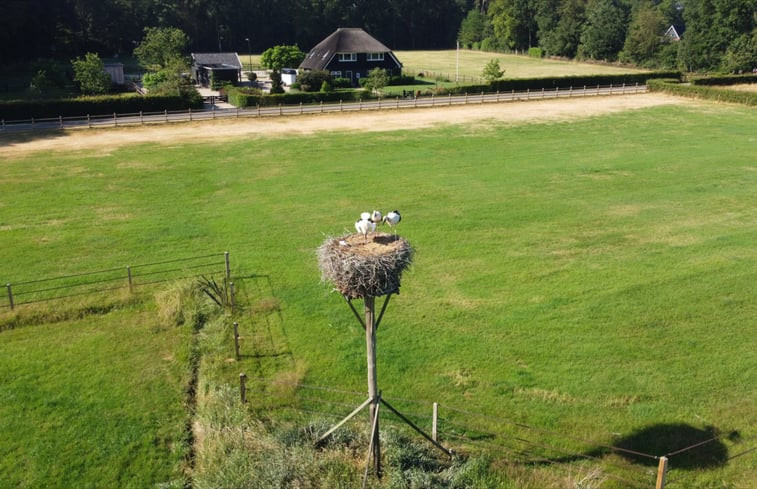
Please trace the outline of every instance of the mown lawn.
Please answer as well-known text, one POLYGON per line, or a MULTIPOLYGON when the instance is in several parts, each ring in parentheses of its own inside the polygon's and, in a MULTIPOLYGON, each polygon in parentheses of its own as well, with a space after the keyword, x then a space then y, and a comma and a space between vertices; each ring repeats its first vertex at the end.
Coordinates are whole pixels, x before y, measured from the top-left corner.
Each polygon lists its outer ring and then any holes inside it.
POLYGON ((154 313, 141 307, 127 307, 107 314, 89 316, 83 319, 26 326, 0 332, 0 488, 75 487, 111 487, 134 488, 154 487, 160 483, 173 483, 180 488, 189 447, 186 428, 185 389, 189 381, 188 353, 189 339, 186 330, 161 326, 154 313))
MULTIPOLYGON (((507 418, 610 445, 621 435, 661 426, 716 427, 731 456, 756 446, 757 361, 755 331, 757 284, 757 170, 755 166, 757 113, 750 109, 713 105, 654 108, 569 122, 512 126, 484 125, 379 133, 323 134, 293 138, 259 138, 211 144, 148 144, 96 154, 88 151, 44 153, 4 161, 0 190, 0 240, 5 257, 0 282, 116 266, 140 257, 148 261, 230 250, 235 275, 266 275, 280 308, 280 349, 291 353, 291 367, 249 359, 263 376, 289 368, 306 383, 358 391, 365 390, 364 338, 343 300, 320 282, 314 251, 326 236, 350 231, 360 211, 400 209, 404 218, 398 230, 418 250, 414 265, 404 276, 402 293, 390 303, 378 337, 379 381, 386 397, 410 398, 507 418)), ((750 487, 757 473, 755 451, 715 467, 677 469, 672 456, 673 474, 688 487, 750 487)), ((0 333, 2 356, 20 340, 32 341, 48 329, 30 327, 0 333)), ((29 377, 46 367, 16 354, 16 367, 29 377)), ((73 404, 54 407, 65 418, 76 417, 86 406, 73 404)), ((6 453, 19 448, 2 432, 0 449, 6 453)), ((238 384, 238 367, 228 366, 229 385, 238 384)), ((163 410, 160 403, 144 410, 163 410)))

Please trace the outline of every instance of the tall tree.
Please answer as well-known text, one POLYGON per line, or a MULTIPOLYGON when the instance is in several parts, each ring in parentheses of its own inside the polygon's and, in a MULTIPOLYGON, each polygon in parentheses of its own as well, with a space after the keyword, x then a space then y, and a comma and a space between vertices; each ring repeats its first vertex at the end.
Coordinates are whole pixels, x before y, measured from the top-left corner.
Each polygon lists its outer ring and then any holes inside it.
POLYGON ((494 34, 499 44, 511 49, 524 50, 536 44, 537 25, 534 19, 535 9, 535 0, 490 0, 487 13, 490 19, 494 34))
POLYGON ((577 55, 582 30, 586 20, 585 10, 586 10, 586 0, 560 0, 560 4, 557 13, 557 24, 551 29, 545 30, 539 29, 539 42, 541 47, 550 55, 568 57, 572 58, 577 55))
POLYGON ((75 74, 74 79, 79 85, 82 93, 90 95, 107 93, 111 86, 111 80, 109 75, 105 70, 104 63, 96 53, 86 53, 85 57, 72 60, 72 66, 75 74))
POLYGON ((625 41, 627 24, 627 8, 618 0, 592 0, 587 4, 586 21, 581 33, 579 49, 579 56, 600 60, 615 60, 625 41))
POLYGON ((621 56, 621 60, 652 67, 657 66, 659 53, 667 42, 663 35, 669 25, 662 11, 651 1, 645 1, 633 11, 631 20, 621 56))

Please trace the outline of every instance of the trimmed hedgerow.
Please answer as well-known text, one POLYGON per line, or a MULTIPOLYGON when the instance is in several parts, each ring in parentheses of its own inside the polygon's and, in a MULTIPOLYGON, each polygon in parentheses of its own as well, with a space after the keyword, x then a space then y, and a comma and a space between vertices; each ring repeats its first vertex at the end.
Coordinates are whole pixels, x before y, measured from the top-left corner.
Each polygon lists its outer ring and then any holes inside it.
POLYGON ((448 92, 455 94, 503 91, 518 91, 563 88, 567 89, 571 87, 575 89, 583 86, 590 87, 600 85, 625 85, 644 84, 650 79, 661 78, 681 78, 681 72, 652 72, 650 73, 635 73, 631 74, 574 76, 538 78, 506 79, 496 80, 486 84, 468 85, 447 88, 448 92))
POLYGON ((0 101, 0 119, 11 120, 18 120, 34 118, 47 118, 84 116, 88 115, 123 114, 143 112, 176 111, 190 108, 197 109, 202 108, 202 99, 198 92, 194 91, 187 95, 181 96, 143 96, 138 94, 91 96, 66 99, 44 100, 26 100, 0 101))
POLYGON ((725 102, 736 103, 751 106, 757 105, 757 93, 745 91, 734 90, 730 90, 723 88, 713 88, 712 86, 691 84, 682 84, 678 80, 664 79, 650 80, 647 84, 650 91, 667 93, 669 94, 725 102))
POLYGON ((692 77, 689 81, 694 85, 724 85, 757 83, 757 75, 751 74, 745 75, 726 75, 702 77, 692 77))
POLYGON ((277 94, 247 93, 243 90, 232 87, 228 91, 228 101, 234 106, 242 108, 246 107, 287 105, 308 104, 324 102, 351 102, 373 98, 369 92, 361 90, 353 90, 322 92, 300 92, 277 94))

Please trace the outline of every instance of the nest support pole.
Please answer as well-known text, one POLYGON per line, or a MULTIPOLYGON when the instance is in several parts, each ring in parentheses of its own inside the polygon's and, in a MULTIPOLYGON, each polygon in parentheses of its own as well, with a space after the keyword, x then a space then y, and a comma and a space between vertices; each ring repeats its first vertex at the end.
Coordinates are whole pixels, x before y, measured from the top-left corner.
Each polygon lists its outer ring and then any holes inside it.
POLYGON ((369 417, 371 425, 370 440, 363 483, 364 488, 367 477, 372 468, 375 475, 380 478, 382 474, 379 420, 379 411, 382 404, 400 419, 446 455, 452 458, 453 452, 440 444, 396 409, 383 398, 378 388, 376 369, 376 332, 387 308, 389 300, 392 294, 398 293, 398 289, 386 295, 378 316, 376 318, 375 303, 375 297, 369 296, 364 297, 364 317, 360 315, 348 296, 343 296, 354 315, 365 331, 366 337, 366 350, 368 391, 369 397, 346 417, 330 429, 317 440, 316 445, 322 442, 338 429, 364 409, 369 406, 369 417))

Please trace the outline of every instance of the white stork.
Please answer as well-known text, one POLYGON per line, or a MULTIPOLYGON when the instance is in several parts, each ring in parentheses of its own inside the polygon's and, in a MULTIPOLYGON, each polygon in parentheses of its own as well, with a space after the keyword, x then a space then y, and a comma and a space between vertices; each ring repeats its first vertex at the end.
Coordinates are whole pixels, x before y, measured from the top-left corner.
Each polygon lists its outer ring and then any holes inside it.
MULTIPOLYGON (((391 228, 395 228, 395 227, 401 220, 401 216, 399 210, 395 210, 388 213, 384 216, 383 221, 388 224, 391 228)), ((396 228, 395 230, 394 229, 396 235, 396 228)))
POLYGON ((374 232, 376 228, 376 224, 370 219, 371 214, 367 212, 361 213, 361 218, 355 222, 355 228, 358 233, 364 235, 364 241, 367 242, 367 234, 370 232, 374 232))

